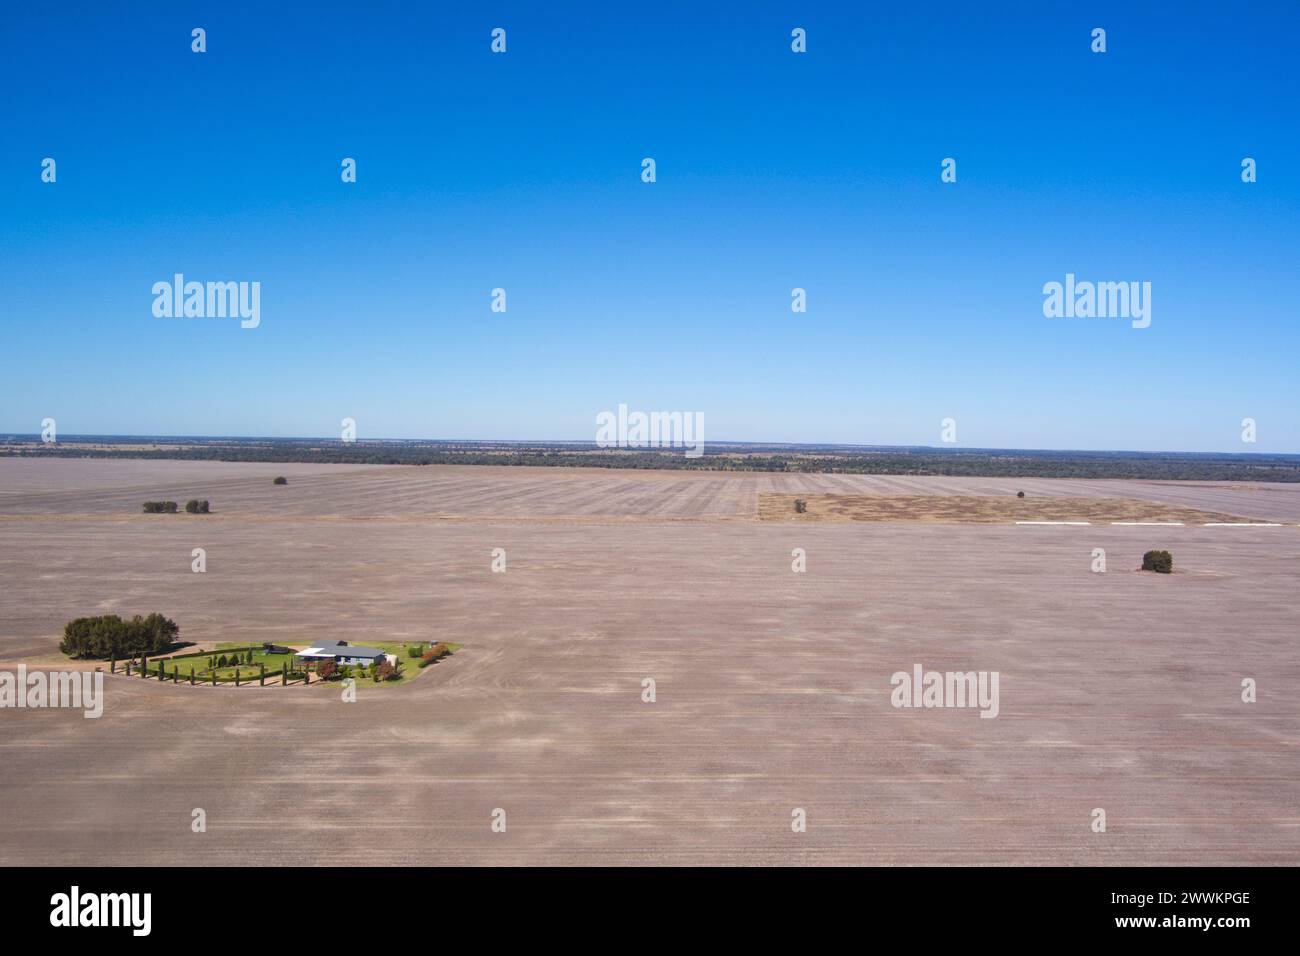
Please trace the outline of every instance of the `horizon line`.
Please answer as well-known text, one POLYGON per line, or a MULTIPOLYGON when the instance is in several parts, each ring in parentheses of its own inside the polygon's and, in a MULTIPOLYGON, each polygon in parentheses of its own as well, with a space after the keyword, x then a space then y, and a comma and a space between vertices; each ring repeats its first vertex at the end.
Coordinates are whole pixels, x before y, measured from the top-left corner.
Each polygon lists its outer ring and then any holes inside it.
MULTIPOLYGON (((590 447, 609 452, 672 452, 680 449, 674 447, 601 447, 592 439, 394 438, 359 438, 346 442, 339 438, 320 436, 201 435, 187 434, 73 433, 49 443, 43 443, 39 432, 29 433, 0 433, 0 442, 7 443, 17 440, 56 445, 128 440, 173 443, 188 441, 219 442, 315 442, 330 445, 402 444, 563 445, 590 447)), ((1300 452, 1216 451, 1122 449, 1118 448, 1033 448, 1026 447, 901 444, 865 444, 842 442, 804 442, 737 440, 712 440, 702 443, 706 446, 806 449, 831 449, 881 451, 920 451, 936 453, 1014 452, 1024 454, 1161 455, 1246 456, 1281 458, 1300 458, 1300 452)))

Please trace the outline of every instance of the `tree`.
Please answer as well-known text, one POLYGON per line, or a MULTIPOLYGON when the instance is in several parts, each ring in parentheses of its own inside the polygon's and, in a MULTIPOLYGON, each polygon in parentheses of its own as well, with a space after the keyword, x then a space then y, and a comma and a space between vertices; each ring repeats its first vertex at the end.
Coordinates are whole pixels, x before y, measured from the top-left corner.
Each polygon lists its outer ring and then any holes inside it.
POLYGON ((1152 550, 1145 553, 1143 557, 1142 570, 1168 574, 1172 572, 1172 555, 1166 550, 1152 550))
POLYGON ((154 611, 142 620, 138 616, 132 620, 133 626, 142 626, 144 630, 144 635, 154 651, 166 650, 176 643, 179 633, 179 628, 175 622, 154 611))
POLYGON ((397 676, 396 666, 386 658, 374 668, 374 678, 375 682, 379 682, 391 680, 397 676))
POLYGON ((333 678, 338 670, 338 666, 335 661, 331 659, 326 659, 317 664, 316 669, 317 676, 322 680, 329 680, 333 678))
POLYGON ((423 652, 421 645, 413 644, 407 647, 408 658, 418 658, 422 656, 423 652))
POLYGON ((273 479, 273 484, 278 485, 287 485, 287 479, 283 476, 278 476, 273 479))

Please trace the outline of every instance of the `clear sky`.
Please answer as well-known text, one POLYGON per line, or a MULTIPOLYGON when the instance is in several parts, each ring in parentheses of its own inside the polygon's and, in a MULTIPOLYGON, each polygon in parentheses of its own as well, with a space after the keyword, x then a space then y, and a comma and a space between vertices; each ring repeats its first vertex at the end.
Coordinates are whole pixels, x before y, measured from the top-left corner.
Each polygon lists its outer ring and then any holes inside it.
POLYGON ((747 3, 253 4, 8 5, 0 39, 0 431, 33 433, 51 416, 62 433, 335 436, 347 416, 363 438, 593 439, 597 413, 618 408, 703 412, 706 439, 939 445, 941 418, 955 417, 962 447, 1299 452, 1300 8, 1298 3, 747 3), (261 326, 249 330, 230 318, 155 318, 151 287, 180 271, 187 279, 261 282, 261 326), (1069 273, 1086 280, 1151 282, 1151 327, 1136 330, 1123 318, 1044 318, 1042 286, 1069 273), (1257 420, 1258 444, 1240 442, 1242 418, 1257 420), (807 313, 790 312, 792 287, 807 289, 807 313), (207 29, 207 53, 191 53, 191 28, 207 29), (1257 159, 1258 183, 1241 182, 1241 159, 1257 159), (1090 52, 1092 28, 1107 29, 1107 53, 1090 52), (340 182, 342 158, 357 159, 357 183, 340 182), (792 28, 806 28, 808 53, 790 51, 792 28), (506 29, 507 53, 490 52, 492 28, 506 29), (944 157, 957 160, 957 183, 939 181, 944 157), (507 289, 507 313, 489 310, 494 287, 507 289), (642 158, 657 160, 657 183, 641 182, 642 158), (42 158, 57 160, 57 182, 41 182, 42 158))

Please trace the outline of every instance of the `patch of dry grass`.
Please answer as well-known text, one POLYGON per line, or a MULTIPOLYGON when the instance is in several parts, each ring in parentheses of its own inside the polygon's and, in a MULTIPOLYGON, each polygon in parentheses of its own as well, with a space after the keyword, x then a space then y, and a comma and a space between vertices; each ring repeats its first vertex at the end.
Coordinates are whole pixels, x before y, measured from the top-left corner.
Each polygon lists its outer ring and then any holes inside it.
POLYGON ((963 523, 1003 523, 1015 521, 1090 521, 1096 523, 1115 521, 1148 521, 1196 523, 1241 520, 1236 516, 1187 507, 1121 498, 978 496, 941 495, 921 496, 894 496, 761 493, 759 497, 758 513, 760 520, 819 521, 885 521, 963 523), (796 513, 795 500, 806 502, 806 513, 796 513))

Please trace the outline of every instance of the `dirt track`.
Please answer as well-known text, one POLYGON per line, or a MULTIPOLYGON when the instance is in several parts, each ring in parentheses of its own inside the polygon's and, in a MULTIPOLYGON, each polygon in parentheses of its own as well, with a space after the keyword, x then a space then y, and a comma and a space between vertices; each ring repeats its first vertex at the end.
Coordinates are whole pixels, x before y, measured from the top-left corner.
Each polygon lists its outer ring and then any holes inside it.
POLYGON ((51 659, 64 621, 88 613, 164 611, 194 640, 293 640, 301 635, 459 640, 466 648, 410 686, 367 692, 345 705, 333 691, 272 687, 235 695, 111 678, 101 720, 66 711, 0 710, 0 863, 837 863, 1300 864, 1300 647, 1297 643, 1300 487, 1160 483, 584 472, 556 470, 0 460, 0 661, 51 659), (1284 528, 1033 527, 899 523, 758 523, 757 493, 1010 494, 1122 496, 1292 523, 1284 528), (1000 671, 1001 716, 987 721, 972 710, 899 710, 890 706, 890 675, 920 662, 928 669, 1000 671), (210 497, 216 515, 137 516, 140 499, 210 497), (1173 550, 1178 573, 1164 578, 1132 570, 1147 547, 1173 550), (1241 678, 1259 680, 1259 703, 1240 702, 1241 678), (191 548, 207 548, 208 572, 190 573, 191 548), (208 834, 189 832, 194 807, 208 811, 208 834), (790 832, 792 808, 808 810, 808 833, 790 832), (490 572, 491 548, 507 549, 507 573, 490 572), (1108 833, 1090 832, 1092 808, 1106 808, 1108 833), (806 549, 807 573, 791 573, 791 549, 806 549), (1089 571, 1095 547, 1107 552, 1107 574, 1089 571), (656 679, 657 702, 641 702, 642 678, 656 679), (507 810, 507 833, 489 829, 495 807, 507 810))

